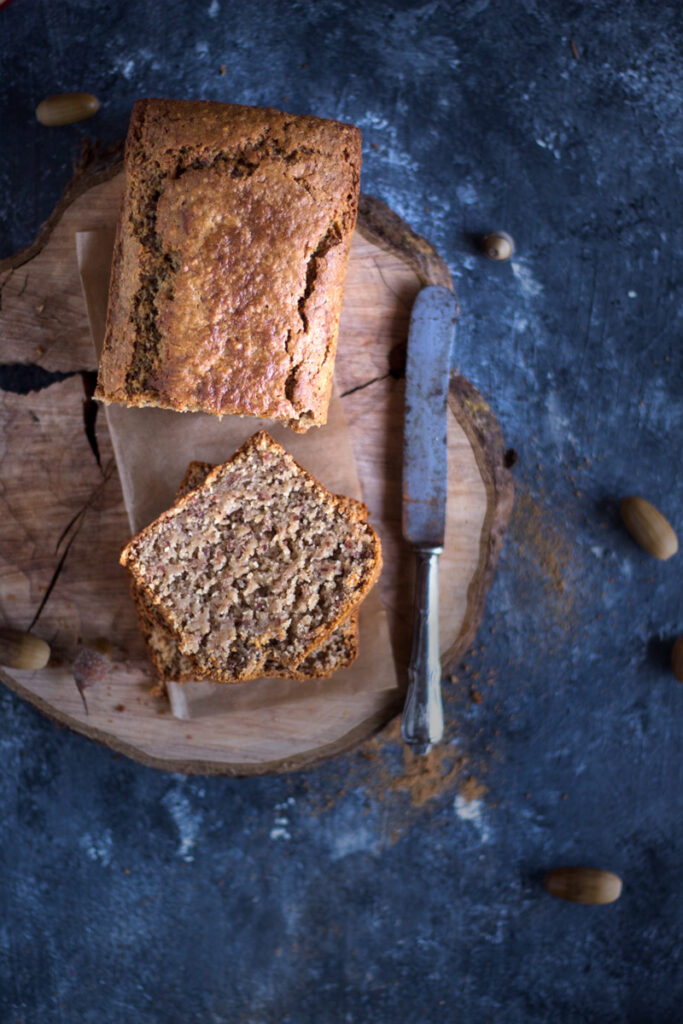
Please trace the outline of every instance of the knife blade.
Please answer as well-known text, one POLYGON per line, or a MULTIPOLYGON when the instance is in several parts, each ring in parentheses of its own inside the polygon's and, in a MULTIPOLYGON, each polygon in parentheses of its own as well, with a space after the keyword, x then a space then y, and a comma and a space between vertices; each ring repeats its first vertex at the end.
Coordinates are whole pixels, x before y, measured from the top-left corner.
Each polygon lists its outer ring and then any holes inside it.
POLYGON ((458 307, 454 293, 441 286, 429 286, 418 294, 411 313, 407 351, 403 459, 403 498, 402 513, 403 535, 415 548, 417 562, 413 622, 413 641, 408 676, 408 689, 401 727, 403 739, 418 754, 425 754, 443 736, 443 719, 438 624, 438 555, 443 550, 447 499, 447 405, 451 358, 458 307))

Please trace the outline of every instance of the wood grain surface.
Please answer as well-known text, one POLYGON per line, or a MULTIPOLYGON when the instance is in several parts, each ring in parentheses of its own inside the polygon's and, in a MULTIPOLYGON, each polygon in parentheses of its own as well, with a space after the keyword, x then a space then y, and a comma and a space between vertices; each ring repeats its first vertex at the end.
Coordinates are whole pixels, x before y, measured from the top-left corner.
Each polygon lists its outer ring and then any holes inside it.
MULTIPOLYGON (((42 672, 0 671, 2 681, 56 720, 148 764, 175 771, 252 775, 304 767, 346 749, 379 729, 401 708, 396 691, 331 698, 310 687, 289 688, 287 698, 267 711, 250 707, 248 697, 234 716, 185 722, 172 718, 165 700, 150 696, 153 681, 117 555, 129 532, 105 421, 90 398, 96 364, 75 261, 75 232, 111 226, 117 217, 122 181, 119 165, 112 156, 79 172, 36 243, 0 265, 2 363, 31 364, 47 386, 26 394, 0 393, 3 530, 0 539, 0 615, 5 623, 27 629, 47 596, 34 630, 50 642, 55 657, 42 672), (87 713, 74 682, 70 666, 80 645, 104 648, 112 660, 108 677, 87 693, 87 713)), ((400 535, 401 449, 405 344, 410 308, 419 288, 430 282, 450 286, 450 274, 436 252, 384 205, 364 195, 352 248, 343 309, 336 373, 369 515, 381 534, 385 556, 380 595, 388 613, 396 661, 402 678, 410 640, 412 557, 400 535)), ((498 424, 483 399, 463 377, 451 381, 449 432, 449 501, 446 545, 441 564, 441 636, 446 672, 474 638, 512 502, 512 486, 498 424)))

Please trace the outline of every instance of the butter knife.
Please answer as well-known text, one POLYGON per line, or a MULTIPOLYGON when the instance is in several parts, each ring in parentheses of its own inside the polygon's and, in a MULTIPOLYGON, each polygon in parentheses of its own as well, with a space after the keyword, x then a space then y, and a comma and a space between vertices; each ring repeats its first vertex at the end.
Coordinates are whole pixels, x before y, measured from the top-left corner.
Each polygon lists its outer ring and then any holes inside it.
POLYGON ((411 311, 407 353, 403 459, 403 493, 402 520, 403 536, 414 547, 417 559, 414 602, 412 650, 408 673, 408 688, 401 726, 402 739, 418 754, 425 754, 443 737, 443 711, 441 693, 441 669, 439 648, 438 559, 444 544, 447 497, 447 405, 452 351, 458 307, 454 293, 441 286, 429 286, 419 293, 411 311))

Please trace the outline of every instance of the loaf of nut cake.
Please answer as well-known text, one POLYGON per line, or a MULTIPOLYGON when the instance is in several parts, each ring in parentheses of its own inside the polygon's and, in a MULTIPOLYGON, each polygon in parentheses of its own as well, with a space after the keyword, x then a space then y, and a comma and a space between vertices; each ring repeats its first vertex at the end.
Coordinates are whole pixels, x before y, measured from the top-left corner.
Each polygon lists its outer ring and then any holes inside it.
POLYGON ((273 110, 203 101, 146 99, 135 102, 126 142, 124 192, 113 259, 107 321, 95 398, 135 406, 157 406, 179 411, 250 415, 283 421, 299 432, 326 422, 332 380, 343 288, 358 202, 361 149, 359 130, 348 124, 273 110))

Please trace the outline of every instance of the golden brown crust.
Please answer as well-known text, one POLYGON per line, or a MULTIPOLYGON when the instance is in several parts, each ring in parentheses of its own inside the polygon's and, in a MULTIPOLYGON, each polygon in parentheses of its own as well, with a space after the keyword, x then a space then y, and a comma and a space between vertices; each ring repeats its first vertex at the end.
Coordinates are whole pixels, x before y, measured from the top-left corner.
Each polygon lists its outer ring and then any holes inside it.
MULTIPOLYGON (((381 545, 377 536, 365 519, 366 510, 363 504, 333 495, 298 463, 263 430, 247 440, 227 463, 212 470, 201 488, 188 494, 130 541, 123 550, 120 561, 133 576, 137 588, 175 636, 182 654, 197 654, 182 627, 150 581, 144 559, 138 559, 138 553, 148 540, 153 543, 167 524, 173 526, 173 520, 187 511, 200 493, 211 492, 215 485, 219 485, 224 474, 229 473, 233 464, 257 451, 279 458, 306 478, 313 497, 321 504, 333 509, 336 516, 350 524, 362 524, 363 541, 372 553, 372 559, 365 576, 359 576, 350 595, 334 614, 330 611, 323 622, 308 633, 306 642, 291 650, 285 645, 272 645, 277 639, 277 631, 271 631, 250 639, 252 663, 248 669, 225 670, 223 649, 219 653, 210 648, 202 652, 201 662, 203 674, 217 681, 238 682, 262 674, 266 662, 276 656, 285 668, 294 669, 329 637, 331 633, 355 611, 379 577, 382 566, 381 545), (254 663, 255 649, 260 651, 258 663, 254 663)), ((160 568, 164 575, 168 570, 160 568)))
POLYGON ((189 464, 176 492, 176 501, 180 500, 192 490, 204 483, 208 475, 215 466, 215 463, 193 460, 189 464))
POLYGON ((325 422, 331 387, 342 293, 359 194, 360 134, 353 126, 318 118, 286 114, 274 110, 214 103, 149 99, 135 102, 126 145, 126 184, 112 274, 109 309, 96 396, 106 402, 160 406, 181 411, 243 414, 281 419, 300 431, 325 422))

